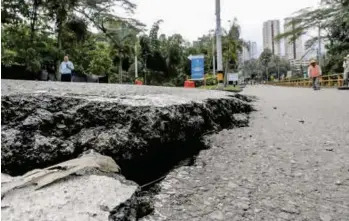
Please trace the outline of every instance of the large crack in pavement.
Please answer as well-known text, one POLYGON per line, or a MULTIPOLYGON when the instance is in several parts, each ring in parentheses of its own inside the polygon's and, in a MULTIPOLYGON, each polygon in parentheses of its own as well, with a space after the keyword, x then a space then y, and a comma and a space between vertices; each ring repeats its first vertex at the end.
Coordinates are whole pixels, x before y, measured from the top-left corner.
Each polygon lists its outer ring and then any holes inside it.
POLYGON ((152 211, 152 197, 158 190, 154 183, 178 165, 190 165, 197 154, 208 146, 202 139, 203 135, 227 128, 246 126, 248 122, 248 115, 253 109, 250 98, 240 95, 234 95, 223 92, 203 92, 199 90, 189 90, 155 87, 129 87, 120 86, 117 92, 113 92, 114 88, 107 85, 102 89, 109 93, 101 93, 95 85, 76 84, 72 87, 57 83, 40 84, 28 82, 24 86, 22 81, 4 81, 2 93, 2 148, 1 159, 2 173, 6 173, 14 176, 21 175, 31 170, 49 166, 78 157, 83 152, 92 149, 101 154, 112 157, 121 168, 121 174, 141 186, 130 198, 110 211, 110 220, 124 220, 119 217, 131 220, 145 216, 152 211))
POLYGON ((232 130, 223 130, 218 133, 205 136, 211 148, 201 151, 193 165, 173 169, 159 185, 160 192, 155 195, 154 212, 139 220, 144 221, 179 221, 183 220, 198 221, 251 221, 349 221, 349 126, 348 119, 349 115, 347 93, 329 89, 318 91, 307 89, 258 86, 244 88, 244 93, 258 95, 258 99, 254 104, 258 111, 251 113, 251 121, 248 127, 236 128, 232 130))

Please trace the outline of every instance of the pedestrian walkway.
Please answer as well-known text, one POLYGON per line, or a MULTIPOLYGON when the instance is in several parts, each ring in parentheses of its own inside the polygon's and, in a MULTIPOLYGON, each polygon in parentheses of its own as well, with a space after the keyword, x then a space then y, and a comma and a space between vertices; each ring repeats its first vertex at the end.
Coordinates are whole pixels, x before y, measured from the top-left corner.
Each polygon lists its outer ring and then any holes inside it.
POLYGON ((267 86, 246 86, 244 94, 256 95, 259 99, 255 104, 259 111, 252 113, 250 127, 226 130, 214 135, 207 137, 212 147, 201 152, 193 166, 181 167, 172 171, 160 185, 162 189, 155 199, 155 213, 141 220, 162 220, 181 221, 185 220, 198 221, 225 220, 229 221, 246 220, 266 221, 283 220, 345 221, 349 220, 349 105, 348 92, 331 89, 323 89, 319 91, 303 88, 291 88, 267 86))

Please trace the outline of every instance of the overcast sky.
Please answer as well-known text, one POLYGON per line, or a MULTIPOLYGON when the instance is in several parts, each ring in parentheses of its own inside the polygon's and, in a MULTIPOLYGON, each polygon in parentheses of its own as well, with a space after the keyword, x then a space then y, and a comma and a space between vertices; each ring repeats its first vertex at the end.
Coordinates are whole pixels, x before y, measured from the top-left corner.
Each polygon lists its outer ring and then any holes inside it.
MULTIPOLYGON (((135 17, 144 23, 149 27, 158 19, 162 19, 165 21, 161 25, 160 32, 169 35, 175 33, 179 33, 187 39, 191 41, 195 40, 200 36, 206 33, 211 29, 215 28, 215 0, 132 0, 137 6, 135 17)), ((293 12, 306 7, 313 7, 318 5, 319 0, 221 0, 221 14, 222 26, 228 28, 228 21, 236 17, 242 29, 242 37, 246 40, 256 41, 259 49, 262 49, 262 23, 267 20, 274 19, 280 19, 282 27, 284 18, 290 16, 293 12)))

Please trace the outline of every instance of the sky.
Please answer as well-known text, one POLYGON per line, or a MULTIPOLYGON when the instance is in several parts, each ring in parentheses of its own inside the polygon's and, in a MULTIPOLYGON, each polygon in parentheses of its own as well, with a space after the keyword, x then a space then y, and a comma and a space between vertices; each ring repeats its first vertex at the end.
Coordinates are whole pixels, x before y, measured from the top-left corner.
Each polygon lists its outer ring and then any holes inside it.
MULTIPOLYGON (((186 40, 193 41, 205 34, 210 30, 215 28, 215 0, 132 0, 137 4, 137 8, 134 17, 144 23, 150 28, 153 23, 161 18, 164 22, 160 25, 160 32, 169 35, 176 33, 180 33, 186 40)), ((283 30, 283 19, 291 15, 295 12, 306 7, 314 7, 318 5, 319 0, 221 0, 221 19, 223 28, 228 28, 229 24, 228 20, 232 20, 236 17, 241 27, 242 32, 241 34, 243 39, 257 42, 259 51, 262 49, 262 26, 263 22, 272 19, 280 19, 281 25, 281 30, 283 30)))

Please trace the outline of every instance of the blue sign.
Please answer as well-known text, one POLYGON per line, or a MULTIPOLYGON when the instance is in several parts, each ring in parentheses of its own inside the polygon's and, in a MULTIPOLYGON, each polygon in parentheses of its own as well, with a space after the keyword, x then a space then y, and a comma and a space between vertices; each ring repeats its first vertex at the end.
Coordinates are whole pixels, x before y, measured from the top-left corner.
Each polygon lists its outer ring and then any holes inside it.
POLYGON ((190 56, 189 59, 191 59, 191 79, 203 79, 204 77, 204 55, 193 55, 195 56, 190 56))

